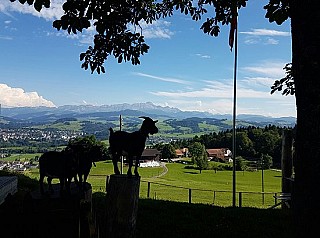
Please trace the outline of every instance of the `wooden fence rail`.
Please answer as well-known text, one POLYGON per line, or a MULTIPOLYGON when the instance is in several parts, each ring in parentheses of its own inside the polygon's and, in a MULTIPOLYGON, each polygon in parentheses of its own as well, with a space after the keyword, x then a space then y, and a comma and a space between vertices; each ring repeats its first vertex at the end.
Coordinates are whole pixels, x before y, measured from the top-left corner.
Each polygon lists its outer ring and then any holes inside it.
MULTIPOLYGON (((141 183, 147 183, 146 189, 141 192, 146 192, 146 196, 140 193, 140 197, 159 199, 161 196, 161 192, 153 188, 155 186, 159 187, 163 186, 169 189, 177 189, 186 190, 186 197, 181 196, 178 201, 186 201, 189 203, 198 203, 196 197, 197 192, 202 192, 211 193, 211 195, 206 195, 207 198, 206 201, 200 201, 200 203, 221 204, 221 198, 219 201, 219 195, 224 193, 232 195, 232 190, 210 190, 193 188, 189 188, 180 186, 176 186, 157 182, 153 182, 142 180, 141 179, 141 183), (208 203, 207 201, 212 201, 208 203), (211 199, 207 196, 211 197, 211 199)), ((257 196, 261 196, 261 206, 269 207, 278 203, 277 197, 282 192, 263 192, 241 191, 236 192, 238 201, 238 207, 246 206, 244 201, 248 200, 250 197, 257 196), (268 198, 268 203, 264 203, 267 196, 268 198), (270 203, 270 198, 274 201, 270 203)), ((105 191, 106 187, 94 187, 94 190, 105 191)), ((249 205, 255 207, 255 206, 260 207, 259 204, 251 204, 249 205)), ((108 184, 109 176, 106 176, 106 184, 108 184)))

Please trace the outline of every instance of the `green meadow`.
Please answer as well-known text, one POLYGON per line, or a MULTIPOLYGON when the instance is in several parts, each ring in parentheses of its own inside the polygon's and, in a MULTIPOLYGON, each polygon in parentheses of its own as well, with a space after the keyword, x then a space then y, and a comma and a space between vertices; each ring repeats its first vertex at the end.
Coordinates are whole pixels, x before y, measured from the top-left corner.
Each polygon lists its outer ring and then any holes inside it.
MULTIPOLYGON (((166 200, 180 202, 189 202, 189 195, 191 195, 191 203, 213 204, 219 206, 232 206, 233 175, 232 171, 223 171, 205 170, 200 174, 199 170, 187 168, 185 164, 177 163, 166 163, 167 171, 165 175, 159 177, 166 169, 162 167, 146 168, 139 168, 139 173, 141 177, 140 192, 140 198, 148 198, 159 200, 166 200), (148 192, 148 182, 151 189, 148 192)), ((266 208, 272 206, 275 202, 273 195, 281 191, 281 172, 272 170, 265 170, 263 173, 264 178, 263 183, 264 193, 262 191, 262 171, 248 172, 250 171, 236 171, 236 197, 237 203, 239 206, 239 196, 241 196, 241 205, 244 207, 253 207, 266 208)), ((107 176, 113 175, 113 167, 111 161, 96 162, 96 167, 92 167, 90 174, 87 181, 92 185, 93 192, 105 192, 107 176)), ((26 173, 33 178, 38 178, 38 169, 26 173)), ((124 166, 123 173, 127 172, 127 166, 124 166)), ((58 180, 53 181, 58 183, 58 180)))

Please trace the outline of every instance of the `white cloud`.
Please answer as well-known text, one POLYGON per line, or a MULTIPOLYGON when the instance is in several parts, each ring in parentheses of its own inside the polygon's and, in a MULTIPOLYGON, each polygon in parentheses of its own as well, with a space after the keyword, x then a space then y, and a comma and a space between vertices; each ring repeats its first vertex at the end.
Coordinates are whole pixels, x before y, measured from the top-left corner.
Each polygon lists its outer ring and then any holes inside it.
POLYGON ((137 72, 139 73, 133 73, 136 75, 149 78, 154 79, 161 81, 169 82, 173 83, 182 84, 188 85, 192 83, 189 82, 184 80, 173 78, 163 77, 151 75, 149 74, 141 73, 137 72))
POLYGON ((273 38, 267 38, 265 42, 264 43, 264 44, 269 45, 275 45, 279 44, 279 41, 273 38))
POLYGON ((273 62, 271 61, 263 61, 258 64, 241 68, 241 70, 247 71, 247 72, 255 74, 255 75, 258 74, 273 78, 279 78, 277 79, 284 77, 285 73, 285 72, 283 69, 286 64, 286 63, 278 61, 279 62, 275 61, 273 62))
POLYGON ((261 43, 265 45, 275 45, 279 44, 279 40, 278 40, 273 37, 286 37, 290 36, 290 32, 281 31, 266 29, 253 29, 250 31, 243 31, 239 33, 242 34, 246 35, 246 37, 244 41, 245 44, 256 44, 261 43))
POLYGON ((26 3, 24 4, 19 3, 18 1, 14 2, 13 3, 8 0, 6 1, 1 0, 0 7, 0 11, 9 16, 11 16, 10 12, 17 12, 25 14, 31 14, 35 16, 43 18, 47 20, 52 20, 57 19, 61 17, 63 13, 62 5, 65 0, 52 0, 51 3, 50 8, 44 8, 39 12, 34 9, 34 7, 26 3))
POLYGON ((13 88, 5 84, 0 84, 0 102, 2 106, 7 107, 33 107, 42 106, 51 107, 55 107, 54 103, 50 101, 45 99, 36 92, 26 92, 21 88, 13 88))
POLYGON ((141 28, 137 27, 139 28, 134 29, 133 25, 129 28, 133 31, 142 32, 146 39, 157 38, 161 38, 170 39, 174 34, 169 28, 171 24, 169 21, 161 20, 156 20, 158 21, 153 21, 153 23, 151 24, 147 24, 147 23, 143 21, 139 22, 141 28))
POLYGON ((12 40, 13 38, 9 36, 1 36, 0 34, 0 40, 12 40))
POLYGON ((267 29, 252 29, 252 31, 246 31, 248 32, 242 31, 244 32, 238 32, 241 34, 251 35, 258 36, 290 36, 290 32, 279 31, 267 29))
MULTIPOLYGON (((285 63, 275 61, 277 60, 269 61, 266 60, 255 65, 241 68, 241 73, 247 76, 237 79, 237 114, 257 114, 276 117, 281 116, 293 116, 296 114, 294 97, 286 97, 280 94, 270 94, 270 88, 276 78, 278 79, 284 76, 284 72, 283 68, 285 63), (280 110, 275 110, 275 108, 283 108, 280 110)), ((197 89, 185 89, 161 91, 155 91, 150 93, 165 99, 168 105, 179 108, 182 110, 196 110, 222 114, 228 113, 228 114, 232 113, 233 103, 233 80, 230 79, 218 80, 203 80, 203 85, 197 89)))
POLYGON ((274 78, 266 77, 245 77, 242 81, 243 83, 247 83, 247 85, 256 86, 266 86, 270 88, 270 86, 274 83, 275 79, 274 78))
POLYGON ((210 59, 212 57, 210 55, 206 55, 198 53, 194 55, 197 55, 195 56, 206 59, 210 59))

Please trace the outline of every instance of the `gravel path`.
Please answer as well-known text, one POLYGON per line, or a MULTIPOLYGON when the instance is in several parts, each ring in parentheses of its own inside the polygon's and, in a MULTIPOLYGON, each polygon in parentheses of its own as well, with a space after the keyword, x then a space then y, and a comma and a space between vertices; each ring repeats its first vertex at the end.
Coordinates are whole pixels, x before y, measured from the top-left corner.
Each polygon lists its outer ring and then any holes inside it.
POLYGON ((164 168, 164 170, 161 174, 151 177, 154 178, 158 178, 163 176, 168 172, 168 168, 166 167, 166 163, 161 162, 160 165, 160 167, 164 168))

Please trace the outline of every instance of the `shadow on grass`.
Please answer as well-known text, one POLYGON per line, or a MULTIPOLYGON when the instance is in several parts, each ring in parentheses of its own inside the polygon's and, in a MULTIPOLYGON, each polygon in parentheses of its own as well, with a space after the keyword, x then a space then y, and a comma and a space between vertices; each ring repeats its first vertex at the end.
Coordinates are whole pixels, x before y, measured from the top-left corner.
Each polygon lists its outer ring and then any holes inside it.
POLYGON ((188 171, 184 171, 184 173, 191 174, 199 174, 199 172, 194 172, 188 171))
POLYGON ((18 176, 18 189, 17 193, 12 196, 7 201, 0 205, 0 216, 1 220, 0 225, 0 236, 5 238, 26 237, 25 231, 26 225, 33 221, 33 217, 26 216, 25 211, 24 201, 28 193, 33 190, 38 189, 39 184, 37 180, 29 177, 21 173, 17 173, 5 171, 0 171, 0 176, 18 176))
MULTIPOLYGON (((293 236, 291 220, 291 210, 272 209, 272 210, 252 208, 246 208, 218 207, 202 204, 192 204, 186 203, 147 199, 139 199, 139 205, 137 223, 136 230, 137 228, 136 238, 155 238, 172 237, 176 238, 195 237, 207 238, 216 237, 243 237, 247 238, 254 237, 264 238, 271 237, 277 237, 288 238, 293 236)), ((105 218, 105 193, 94 193, 93 198, 94 210, 96 211, 100 221, 105 218)))
MULTIPOLYGON (((200 204, 192 204, 186 203, 147 199, 139 199, 138 214, 136 229, 136 238, 155 238, 172 237, 176 238, 195 237, 207 238, 217 237, 221 238, 228 237, 262 238, 277 237, 286 238, 293 237, 293 230, 291 218, 291 210, 279 209, 238 208, 226 207, 218 207, 210 205, 200 204)), ((14 174, 1 172, 0 176, 17 175, 19 191, 11 201, 5 203, 0 206, 0 236, 5 238, 10 237, 26 237, 28 227, 37 227, 37 224, 32 224, 38 219, 25 211, 24 200, 28 192, 38 188, 38 181, 30 178, 22 174, 14 174)), ((92 195, 93 214, 97 219, 100 229, 100 237, 103 237, 103 227, 105 227, 106 221, 105 213, 106 209, 106 196, 104 192, 97 192, 92 195)))

